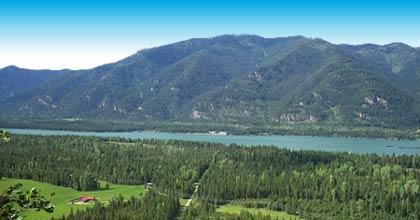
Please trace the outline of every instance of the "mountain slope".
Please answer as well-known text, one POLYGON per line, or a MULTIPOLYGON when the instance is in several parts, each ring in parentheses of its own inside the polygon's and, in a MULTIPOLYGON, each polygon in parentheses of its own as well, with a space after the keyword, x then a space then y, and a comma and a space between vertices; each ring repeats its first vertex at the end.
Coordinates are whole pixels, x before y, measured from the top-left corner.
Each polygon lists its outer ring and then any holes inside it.
POLYGON ((12 116, 27 117, 65 117, 146 120, 197 121, 248 124, 258 123, 274 125, 278 123, 301 124, 299 123, 389 127, 414 127, 420 125, 420 50, 398 43, 383 45, 335 45, 320 39, 310 39, 302 37, 274 38, 269 39, 250 35, 225 35, 217 37, 202 39, 193 39, 160 47, 143 50, 119 62, 108 64, 89 70, 77 71, 51 79, 28 92, 11 98, 3 102, 1 109, 12 116))
POLYGON ((3 101, 7 99, 15 96, 16 94, 21 93, 31 88, 41 84, 51 78, 60 75, 71 71, 67 70, 56 71, 46 70, 32 70, 19 68, 15 66, 8 66, 0 70, 0 101, 3 101))
POLYGON ((413 72, 402 73, 397 77, 391 70, 391 62, 388 68, 384 68, 383 64, 375 64, 358 54, 341 47, 336 46, 323 41, 312 41, 291 52, 276 62, 256 69, 253 73, 243 77, 197 103, 195 107, 195 115, 201 118, 223 121, 230 120, 235 123, 243 121, 253 121, 257 119, 261 121, 296 123, 304 122, 309 123, 325 122, 336 124, 375 126, 398 126, 402 125, 415 126, 419 124, 419 97, 416 92, 417 87, 410 88, 404 85, 405 78, 412 77, 412 82, 418 84, 420 80, 413 77, 413 72))
POLYGON ((17 115, 30 116, 43 114, 51 116, 80 117, 125 118, 141 118, 168 119, 176 116, 183 115, 183 111, 193 99, 217 87, 224 85, 232 79, 249 71, 268 57, 277 56, 281 50, 287 51, 291 47, 307 40, 302 37, 267 39, 255 36, 231 36, 227 35, 208 39, 194 39, 156 48, 143 50, 123 60, 116 63, 104 65, 90 70, 82 71, 49 81, 44 85, 26 94, 7 101, 4 106, 17 115), (277 48, 275 54, 269 50, 272 46, 277 48))

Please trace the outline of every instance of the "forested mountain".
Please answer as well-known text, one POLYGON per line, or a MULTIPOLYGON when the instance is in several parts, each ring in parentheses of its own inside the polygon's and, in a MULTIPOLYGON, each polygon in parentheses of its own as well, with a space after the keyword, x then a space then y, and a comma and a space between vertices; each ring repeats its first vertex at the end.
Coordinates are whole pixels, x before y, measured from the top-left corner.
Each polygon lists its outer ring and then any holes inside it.
POLYGON ((46 70, 32 70, 19 68, 15 66, 8 66, 0 70, 0 101, 3 101, 9 98, 13 97, 17 94, 26 91, 31 88, 39 85, 51 78, 55 76, 61 75, 67 72, 72 72, 69 70, 62 70, 58 71, 46 70))
POLYGON ((162 121, 187 121, 237 123, 258 123, 274 125, 280 123, 298 123, 390 127, 398 128, 419 126, 420 120, 420 50, 401 43, 395 43, 383 46, 375 45, 335 45, 323 40, 302 37, 266 38, 250 35, 224 35, 212 38, 193 39, 159 47, 143 50, 121 61, 56 77, 28 92, 13 96, 1 104, 1 110, 11 116, 24 117, 62 117, 151 120, 162 121))

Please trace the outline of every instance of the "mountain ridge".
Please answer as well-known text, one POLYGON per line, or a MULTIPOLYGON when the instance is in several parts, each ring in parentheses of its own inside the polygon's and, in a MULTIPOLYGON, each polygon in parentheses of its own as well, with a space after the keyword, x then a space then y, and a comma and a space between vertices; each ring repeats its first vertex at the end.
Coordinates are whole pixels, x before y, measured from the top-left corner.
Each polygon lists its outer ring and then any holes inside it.
POLYGON ((141 50, 130 56, 114 63, 106 64, 88 70, 72 71, 46 80, 17 95, 3 99, 0 109, 10 115, 18 117, 73 117, 82 118, 179 121, 195 121, 274 124, 278 123, 295 124, 320 124, 387 127, 415 127, 419 125, 420 111, 419 101, 420 93, 420 51, 403 43, 394 43, 383 45, 366 44, 362 45, 333 44, 321 39, 314 39, 298 36, 279 38, 265 38, 254 35, 224 35, 211 38, 196 38, 158 47, 141 50))
POLYGON ((3 101, 14 96, 18 93, 23 91, 27 89, 38 85, 52 78, 63 74, 73 72, 69 69, 57 70, 51 70, 45 69, 39 70, 35 70, 20 68, 14 65, 10 65, 0 69, 0 101, 3 101))

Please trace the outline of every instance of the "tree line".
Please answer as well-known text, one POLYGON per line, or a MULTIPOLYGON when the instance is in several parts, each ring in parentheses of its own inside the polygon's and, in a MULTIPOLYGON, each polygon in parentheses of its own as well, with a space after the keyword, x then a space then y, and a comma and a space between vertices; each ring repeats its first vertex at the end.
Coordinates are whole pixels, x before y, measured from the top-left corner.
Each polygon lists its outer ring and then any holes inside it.
POLYGON ((213 122, 188 120, 181 122, 151 120, 144 122, 83 119, 63 120, 33 119, 13 119, 0 117, 0 124, 4 127, 10 128, 31 129, 71 130, 72 131, 118 132, 129 131, 152 131, 182 133, 207 133, 211 130, 216 131, 224 131, 229 134, 242 135, 285 135, 328 136, 367 138, 408 139, 414 140, 420 138, 420 133, 416 132, 416 128, 399 128, 360 126, 350 124, 344 126, 328 123, 323 124, 293 123, 295 124, 272 122, 263 123, 251 122, 238 122, 238 124, 234 124, 223 122, 213 122))

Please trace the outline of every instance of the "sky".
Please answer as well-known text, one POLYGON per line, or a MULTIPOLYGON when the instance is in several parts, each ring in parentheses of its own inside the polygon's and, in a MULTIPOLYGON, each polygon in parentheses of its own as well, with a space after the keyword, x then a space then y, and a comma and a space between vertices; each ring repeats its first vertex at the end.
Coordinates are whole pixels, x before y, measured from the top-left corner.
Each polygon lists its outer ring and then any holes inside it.
POLYGON ((386 44, 393 42, 402 42, 415 47, 420 47, 420 1, 375 1, 371 0, 335 1, 294 0, 284 1, 245 1, 222 0, 168 1, 153 0, 145 1, 132 1, 122 0, 114 1, 62 0, 46 1, 0 0, 0 68, 10 65, 34 69, 85 69, 122 59, 142 49, 159 46, 198 37, 212 37, 224 34, 254 34, 266 37, 282 37, 298 35, 314 38, 320 38, 338 44, 361 44, 365 43, 386 44))

